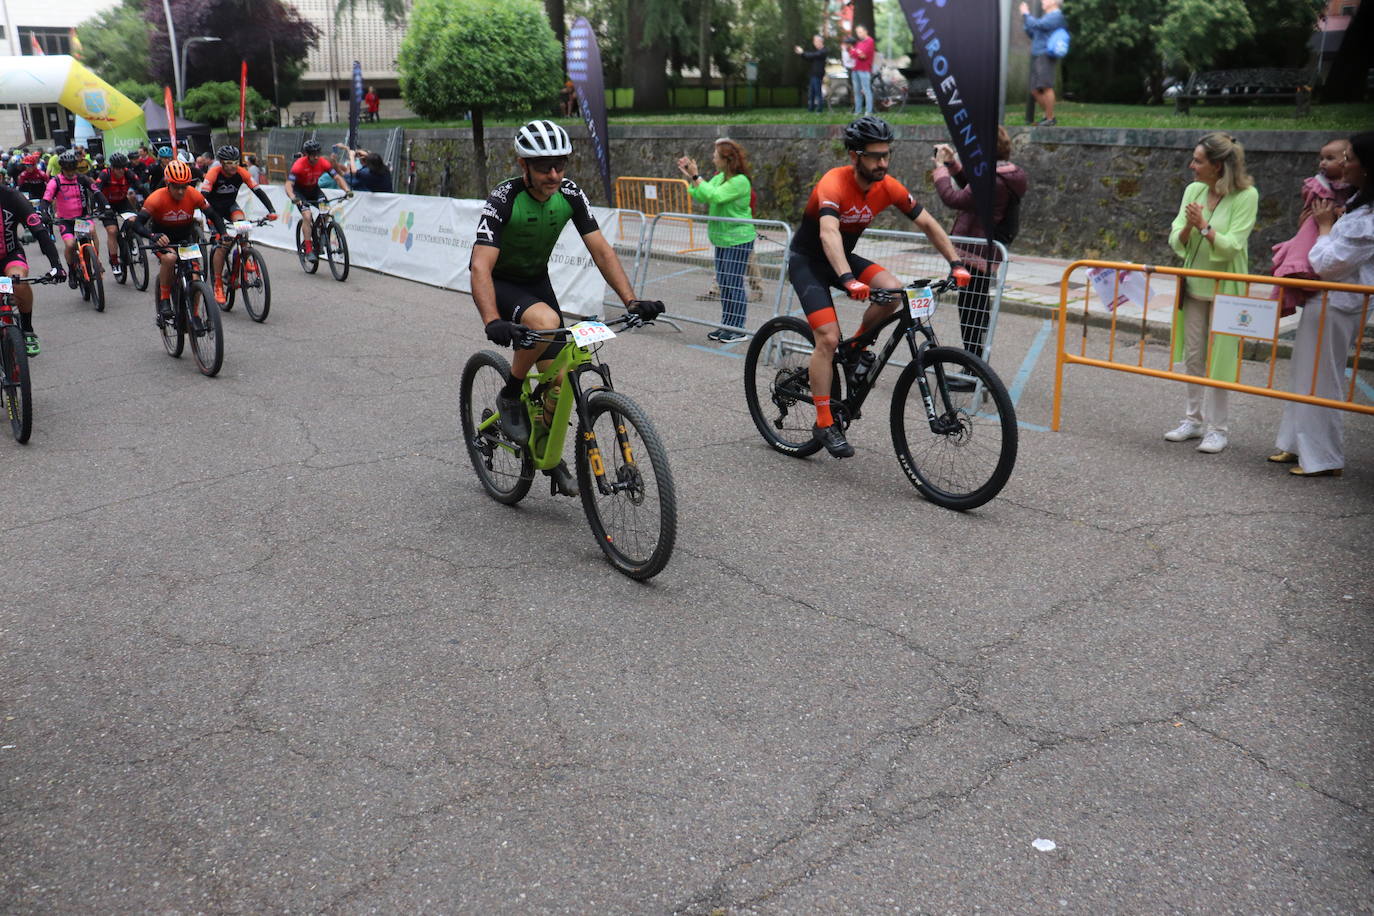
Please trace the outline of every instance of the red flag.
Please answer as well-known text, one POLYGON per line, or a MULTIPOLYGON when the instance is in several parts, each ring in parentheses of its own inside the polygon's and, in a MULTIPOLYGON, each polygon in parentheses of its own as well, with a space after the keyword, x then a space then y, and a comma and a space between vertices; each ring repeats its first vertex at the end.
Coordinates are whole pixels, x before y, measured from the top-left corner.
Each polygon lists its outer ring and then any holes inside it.
POLYGON ((165 87, 165 94, 164 99, 167 116, 171 147, 173 151, 173 157, 177 159, 176 142, 175 111, 172 87, 165 87))
POLYGON ((46 56, 44 51, 38 41, 36 34, 31 33, 31 51, 33 56, 46 56))
POLYGON ((241 61, 240 110, 240 151, 242 155, 245 145, 246 125, 246 103, 247 81, 247 64, 246 59, 241 61))

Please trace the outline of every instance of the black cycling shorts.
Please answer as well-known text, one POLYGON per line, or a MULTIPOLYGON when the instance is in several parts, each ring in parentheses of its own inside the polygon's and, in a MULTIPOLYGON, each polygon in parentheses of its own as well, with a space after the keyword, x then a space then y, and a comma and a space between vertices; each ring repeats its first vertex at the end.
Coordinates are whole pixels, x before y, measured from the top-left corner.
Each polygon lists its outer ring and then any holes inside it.
POLYGON ((325 199, 325 190, 317 185, 310 187, 295 186, 295 193, 298 200, 312 202, 319 202, 325 199))
MULTIPOLYGON (((830 288, 843 290, 843 286, 826 258, 818 258, 796 251, 790 251, 788 261, 789 278, 811 326, 816 329, 837 320, 830 288)), ((885 269, 880 265, 849 252, 847 259, 850 270, 860 282, 868 283, 872 278, 885 269)))
POLYGON ((498 314, 502 319, 518 323, 524 312, 532 305, 542 302, 552 308, 559 317, 562 327, 562 313, 548 275, 546 274, 538 279, 518 282, 493 277, 498 314))
POLYGON ((28 268, 28 261, 21 245, 15 245, 13 248, 0 255, 0 274, 4 274, 13 263, 28 268))
POLYGON ((101 224, 106 227, 113 227, 119 225, 119 220, 112 214, 123 212, 135 213, 138 211, 127 198, 118 202, 111 202, 111 213, 107 215, 103 214, 100 218, 101 224))
POLYGON ((176 229, 170 229, 155 225, 151 229, 154 239, 161 235, 166 235, 173 247, 199 244, 200 240, 197 226, 193 225, 176 229))

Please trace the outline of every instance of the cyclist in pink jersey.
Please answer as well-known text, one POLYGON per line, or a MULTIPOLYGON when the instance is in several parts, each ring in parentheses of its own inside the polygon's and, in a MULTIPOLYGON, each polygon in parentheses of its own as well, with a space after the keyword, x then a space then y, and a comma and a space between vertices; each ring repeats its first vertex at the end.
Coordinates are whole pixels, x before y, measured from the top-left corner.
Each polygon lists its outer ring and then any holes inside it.
MULTIPOLYGON (((85 217, 89 210, 88 204, 92 201, 102 210, 109 209, 109 203, 90 178, 77 174, 78 155, 75 150, 67 150, 59 158, 60 174, 50 179, 41 205, 54 228, 54 235, 60 235, 65 246, 69 285, 75 289, 80 270, 75 266, 74 224, 76 220, 85 217)), ((99 235, 92 232, 92 242, 96 255, 93 269, 99 269, 99 235)))

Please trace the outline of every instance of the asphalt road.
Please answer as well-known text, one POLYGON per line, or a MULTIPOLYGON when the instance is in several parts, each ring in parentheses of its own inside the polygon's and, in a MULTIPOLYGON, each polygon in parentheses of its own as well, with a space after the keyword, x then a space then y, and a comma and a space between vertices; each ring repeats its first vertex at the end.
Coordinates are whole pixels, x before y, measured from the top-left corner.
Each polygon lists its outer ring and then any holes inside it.
POLYGON ((340 285, 272 252, 275 304, 266 325, 226 315, 227 364, 213 381, 162 352, 147 295, 112 286, 109 311, 96 315, 68 289, 39 291, 36 430, 28 447, 2 440, 6 591, 0 606, 0 904, 6 912, 573 912, 577 913, 1368 912, 1374 899, 1369 544, 1374 528, 1374 422, 1348 417, 1349 470, 1343 479, 1295 480, 1266 462, 1281 407, 1274 401, 1235 397, 1231 448, 1213 457, 1161 440, 1181 412, 1177 385, 1089 369, 1070 371, 1064 432, 1047 432, 1052 355, 1041 318, 1007 316, 993 364, 1019 389, 1021 459, 1002 497, 964 515, 922 501, 899 472, 881 409, 853 429, 856 458, 791 460, 765 447, 742 404, 741 359, 704 351, 703 329, 647 328, 607 345, 618 388, 645 407, 669 447, 681 512, 677 550, 667 570, 647 585, 628 581, 604 563, 576 502, 536 489, 517 509, 496 505, 481 492, 457 434, 458 373, 482 335, 468 297, 362 271, 340 285))

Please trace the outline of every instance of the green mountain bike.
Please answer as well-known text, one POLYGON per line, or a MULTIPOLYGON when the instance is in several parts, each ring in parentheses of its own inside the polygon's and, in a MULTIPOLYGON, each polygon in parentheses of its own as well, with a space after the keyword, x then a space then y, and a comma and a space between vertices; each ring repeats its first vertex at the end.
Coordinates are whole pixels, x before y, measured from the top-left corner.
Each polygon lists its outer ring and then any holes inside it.
POLYGON ((544 371, 531 372, 522 390, 522 403, 529 413, 532 432, 528 445, 517 445, 502 429, 495 399, 509 377, 510 365, 501 354, 487 349, 474 354, 463 369, 460 396, 463 436, 472 464, 486 492, 497 501, 511 506, 525 497, 531 488, 535 470, 553 470, 562 459, 567 431, 576 416, 575 469, 583 508, 598 545, 615 568, 633 579, 646 580, 665 568, 675 543, 676 521, 675 491, 666 451, 645 413, 630 398, 613 390, 609 366, 599 360, 597 352, 615 334, 611 327, 638 327, 642 322, 632 314, 608 323, 589 321, 550 331, 527 330, 518 348, 553 341, 566 342, 544 371))

